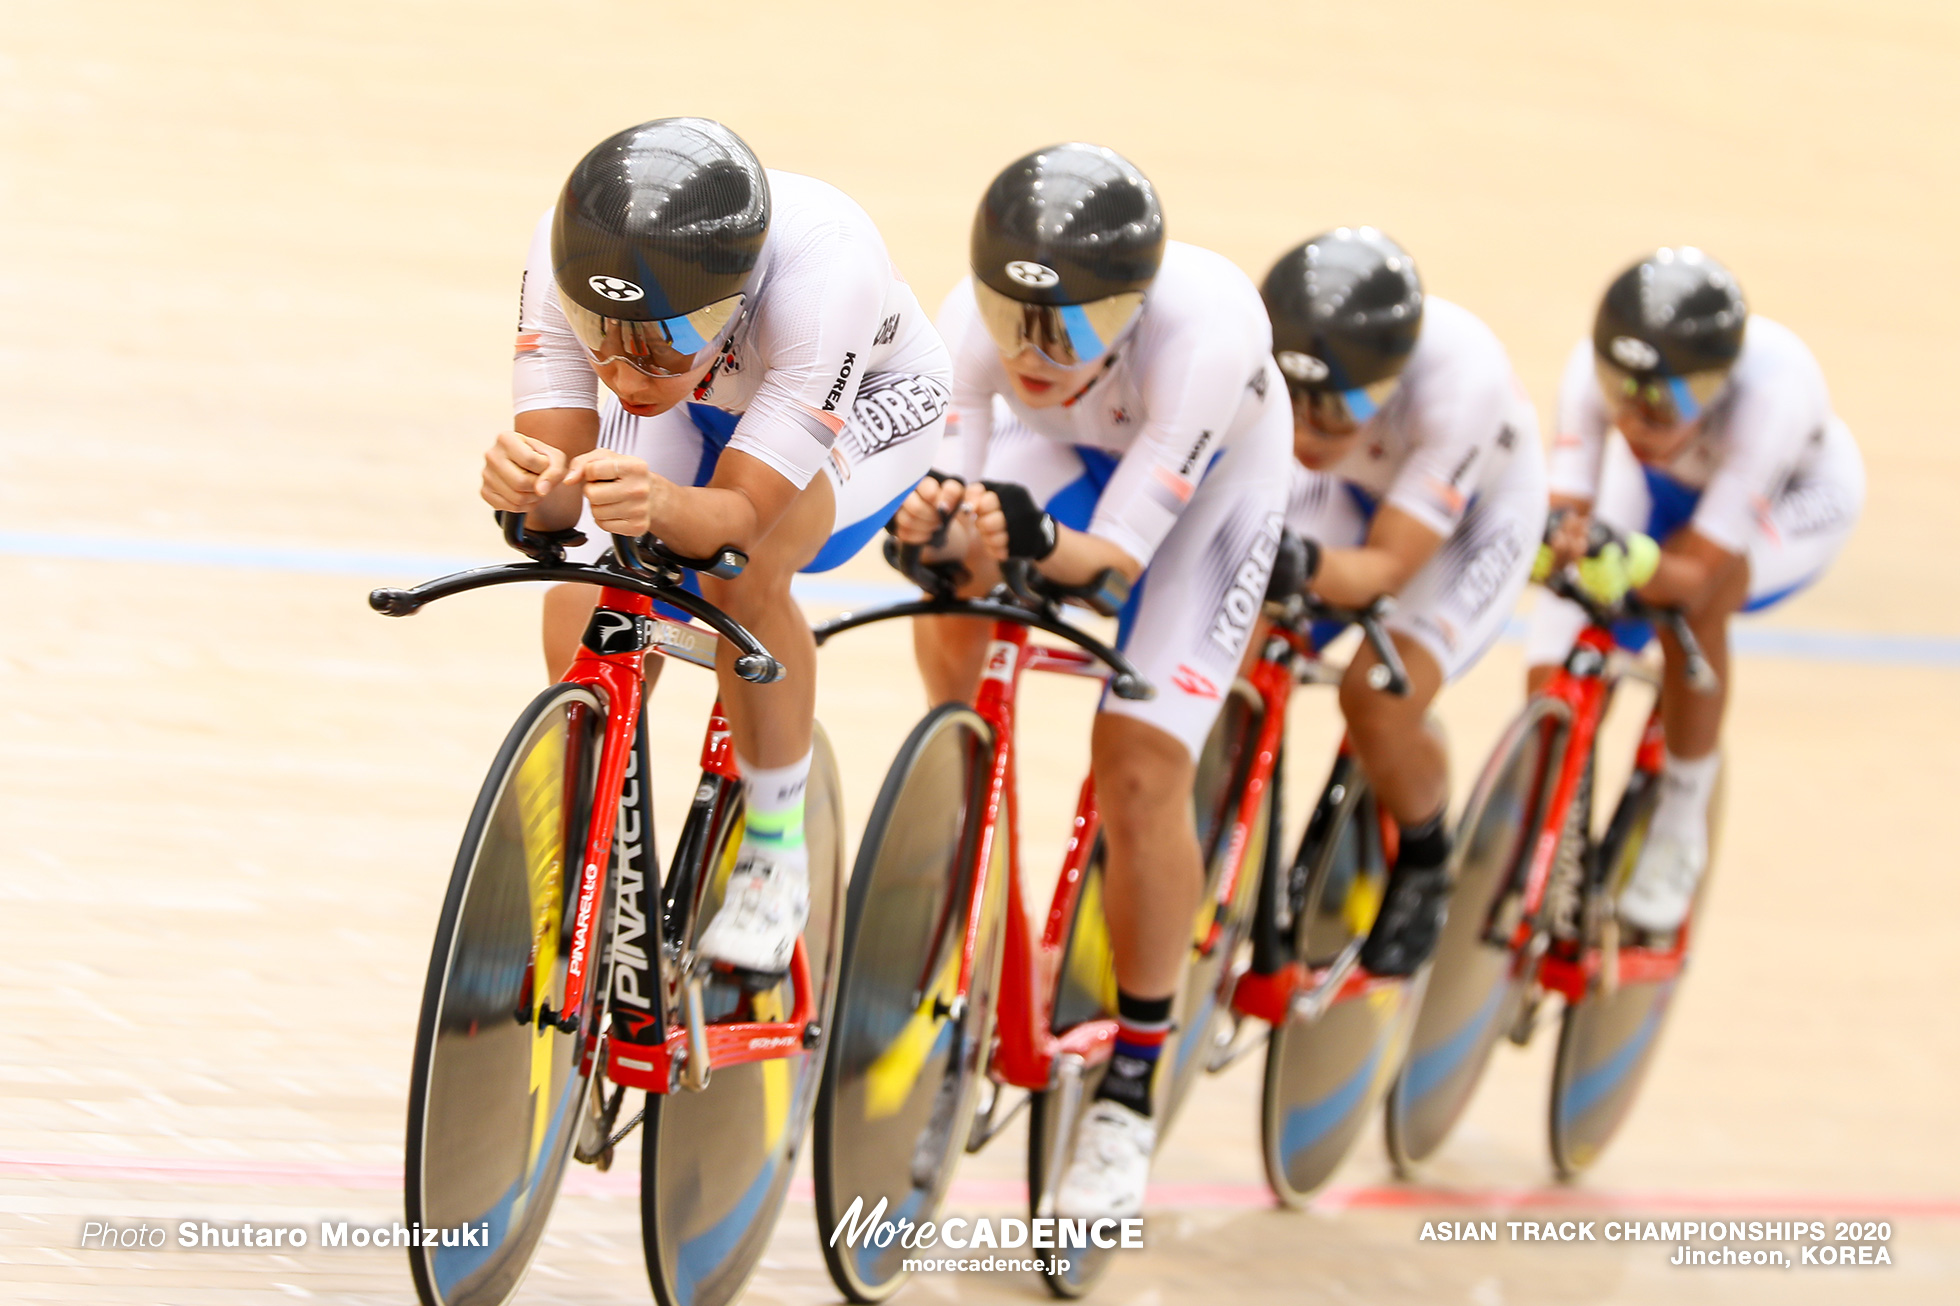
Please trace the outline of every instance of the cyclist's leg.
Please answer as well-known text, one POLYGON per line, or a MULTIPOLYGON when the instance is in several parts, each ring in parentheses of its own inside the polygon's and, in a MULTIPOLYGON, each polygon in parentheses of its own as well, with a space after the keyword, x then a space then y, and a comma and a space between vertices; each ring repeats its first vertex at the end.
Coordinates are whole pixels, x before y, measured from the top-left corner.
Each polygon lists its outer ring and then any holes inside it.
MULTIPOLYGON (((1170 1013, 1155 1011, 1175 993, 1190 944, 1190 923, 1204 879, 1190 798, 1195 764, 1231 684, 1258 611, 1281 530, 1288 440, 1269 438, 1262 425, 1240 438, 1212 468, 1153 558, 1123 619, 1118 643, 1156 690, 1155 698, 1139 702, 1105 696, 1092 736, 1092 768, 1109 852, 1105 899, 1119 990, 1139 1026, 1163 1025, 1170 1013)), ((1124 1094, 1124 1065, 1105 1077, 1102 1096, 1124 1094)), ((1148 1076, 1133 1096, 1147 1115, 1148 1076)), ((1140 1037, 1161 1036, 1161 1030, 1138 1029, 1140 1037)))
POLYGON ((1282 528, 1291 427, 1283 405, 1274 404, 1274 419, 1243 433, 1207 474, 1151 561, 1123 618, 1119 644, 1158 693, 1143 703, 1106 695, 1092 735, 1092 769, 1107 848, 1104 903, 1118 983, 1118 1030, 1114 1054, 1079 1131, 1057 1191, 1057 1213, 1072 1217, 1130 1214, 1140 1208, 1156 1136, 1152 1113, 1156 1068, 1166 1038, 1204 879, 1192 808, 1194 768, 1255 623, 1282 528))
MULTIPOLYGON (((1083 530, 1101 485, 1077 449, 1033 433, 1002 408, 997 407, 982 474, 985 479, 1015 482, 1027 488, 1033 498, 1066 525, 1083 530)), ((947 702, 970 702, 977 688, 991 628, 986 620, 961 617, 925 617, 913 621, 914 652, 931 707, 947 702)), ((999 582, 999 568, 976 542, 962 562, 971 577, 962 592, 982 595, 999 582)))
POLYGON ((848 559, 874 535, 928 468, 943 430, 944 388, 918 377, 872 377, 835 442, 823 474, 812 479, 787 513, 758 544, 743 575, 727 582, 702 577, 704 594, 755 635, 786 668, 780 682, 756 686, 733 674, 733 650, 725 648, 718 676, 745 785, 745 834, 722 910, 701 937, 702 952, 755 970, 774 973, 785 967, 808 908, 807 865, 803 837, 804 792, 811 762, 817 653, 808 622, 791 595, 791 580, 798 571, 830 569, 848 559))
MULTIPOLYGON (((1706 596, 1686 611, 1687 622, 1719 682, 1712 690, 1697 690, 1688 683, 1683 651, 1667 631, 1660 632, 1664 661, 1661 707, 1666 749, 1659 803, 1636 869, 1619 901, 1622 917, 1655 932, 1671 929, 1684 917, 1708 859, 1708 812, 1719 769, 1719 741, 1732 679, 1729 643, 1729 619, 1739 612, 1763 610, 1795 594, 1820 577, 1841 550, 1861 512, 1864 488, 1863 464, 1847 432, 1838 429, 1827 447, 1827 456, 1802 477, 1793 478, 1771 504, 1747 554, 1726 567, 1706 596)), ((1665 547, 1683 547, 1679 533, 1665 547)))
POLYGON ((1389 890, 1363 954, 1364 965, 1379 974, 1408 974, 1428 959, 1440 938, 1449 887, 1446 869, 1451 848, 1446 823, 1449 792, 1447 758, 1442 742, 1424 726, 1425 712, 1442 685, 1467 673, 1499 637, 1527 581, 1546 507, 1542 481, 1535 464, 1520 464, 1516 476, 1480 498, 1435 556, 1403 587, 1387 626, 1410 676, 1411 695, 1401 699, 1370 688, 1366 678, 1376 658, 1365 645, 1358 651, 1341 685, 1341 703, 1356 754, 1377 793, 1402 830, 1389 890))

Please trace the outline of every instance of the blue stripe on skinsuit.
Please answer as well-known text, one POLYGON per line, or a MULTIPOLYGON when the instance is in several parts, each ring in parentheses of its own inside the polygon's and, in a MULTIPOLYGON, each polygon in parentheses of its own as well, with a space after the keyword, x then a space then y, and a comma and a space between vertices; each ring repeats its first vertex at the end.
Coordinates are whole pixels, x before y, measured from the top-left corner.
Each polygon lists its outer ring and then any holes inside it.
POLYGON ((1664 542, 1679 530, 1689 524, 1698 506, 1702 491, 1690 487, 1656 469, 1642 465, 1641 470, 1650 498, 1650 507, 1645 530, 1654 540, 1664 542))
MULTIPOLYGON (((1702 492, 1687 486, 1659 471, 1642 465, 1641 470, 1651 499, 1646 533, 1662 543, 1691 524, 1702 492)), ((1821 570, 1778 590, 1749 598, 1740 610, 1745 613, 1759 612, 1774 606, 1813 584, 1822 574, 1821 570)), ((1643 622, 1620 622, 1613 627, 1616 643, 1631 651, 1640 652, 1652 640, 1652 627, 1643 622)))
POLYGON ((914 486, 908 485, 888 503, 866 518, 836 530, 809 564, 800 570, 805 574, 830 570, 853 558, 890 519, 904 499, 912 493, 914 486))

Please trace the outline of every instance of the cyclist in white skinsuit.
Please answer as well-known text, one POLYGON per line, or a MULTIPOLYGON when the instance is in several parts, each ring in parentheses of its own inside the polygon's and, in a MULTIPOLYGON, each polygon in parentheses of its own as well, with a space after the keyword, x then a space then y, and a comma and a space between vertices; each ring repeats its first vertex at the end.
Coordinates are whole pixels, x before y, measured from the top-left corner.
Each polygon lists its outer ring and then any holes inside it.
MULTIPOLYGON (((948 513, 948 549, 971 573, 970 593, 991 586, 1002 558, 1025 558, 1058 583, 1079 586, 1111 567, 1136 583, 1119 623, 1119 644, 1157 690, 1148 702, 1103 698, 1092 734, 1092 770, 1109 850, 1105 898, 1118 986, 1117 1044, 1057 1188, 1057 1214, 1075 1218, 1133 1215, 1141 1208, 1155 1136, 1152 1087, 1204 880, 1190 803, 1195 763, 1257 618, 1280 537, 1287 464, 1287 412, 1259 297, 1245 275, 1216 253, 1164 240, 1162 215, 1148 181, 1113 151, 1073 143, 1038 152, 1011 165, 988 189, 974 227, 971 277, 950 294, 938 319, 954 359, 954 422, 939 476, 926 479, 894 523, 901 542, 925 543, 948 513)), ((986 623, 954 617, 921 623, 914 633, 929 694, 935 702, 970 700, 988 640, 986 623)))
MULTIPOLYGON (((788 592, 794 572, 835 566, 860 548, 929 466, 944 429, 951 371, 944 349, 864 211, 835 189, 805 176, 764 171, 735 134, 705 119, 663 119, 621 132, 588 154, 536 231, 525 276, 514 376, 516 421, 485 456, 484 497, 498 508, 527 512, 545 530, 578 524, 589 540, 575 555, 592 559, 607 545, 606 534, 654 534, 683 555, 705 556, 733 544, 751 557, 744 574, 732 581, 700 580, 708 598, 757 635, 787 669, 782 683, 760 687, 740 680, 725 661, 719 676, 746 788, 744 837, 722 906, 696 943, 702 955, 769 975, 785 970, 809 909, 802 808, 813 731, 815 652, 808 626, 788 592)), ((566 585, 546 597, 546 653, 554 675, 570 662, 597 591, 566 585)))
POLYGON ((1359 430, 1359 444, 1339 462, 1318 472, 1296 462, 1286 519, 1288 528, 1327 551, 1362 547, 1378 508, 1387 503, 1409 514, 1443 540, 1442 546, 1397 590, 1386 628, 1419 641, 1436 660, 1446 684, 1472 668, 1502 632, 1527 582, 1546 510, 1546 471, 1534 409, 1519 389, 1505 350, 1487 326, 1465 309, 1432 295, 1425 300, 1420 338, 1389 401, 1359 430))
POLYGON ((977 311, 971 277, 961 282, 943 304, 937 323, 954 357, 953 425, 937 462, 963 484, 1003 481, 1021 485, 1059 525, 1108 541, 1142 566, 1140 591, 1120 622, 1119 645, 1158 693, 1142 702, 1106 696, 1100 710, 1143 720, 1181 741, 1194 756, 1202 749, 1263 598, 1264 572, 1239 574, 1255 556, 1270 563, 1278 531, 1277 492, 1270 483, 1272 431, 1284 429, 1280 381, 1264 348, 1254 292, 1242 272, 1218 254, 1171 240, 1142 316, 1109 365, 1071 405, 1031 408, 1021 400, 977 311))
POLYGON ((1282 369, 1294 394, 1295 467, 1286 525, 1307 543, 1308 589, 1336 606, 1363 607, 1387 593, 1394 609, 1384 623, 1408 671, 1412 693, 1399 699, 1368 685, 1376 655, 1363 645, 1342 680, 1340 701, 1357 759, 1402 832, 1392 879, 1360 959, 1376 974, 1411 974, 1429 957, 1440 934, 1448 894, 1447 761, 1441 742, 1424 727, 1424 715, 1440 687, 1469 671, 1501 633, 1529 577, 1548 506, 1536 418, 1498 339, 1477 317, 1452 303, 1424 294, 1413 262, 1399 246, 1372 228, 1340 228, 1315 237, 1280 259, 1263 285, 1282 369))
MULTIPOLYGON (((1663 722, 1667 746, 1661 796, 1648 841, 1618 904, 1623 920, 1647 931, 1672 931, 1685 916, 1708 858, 1707 810, 1718 770, 1717 748, 1728 683, 1727 624, 1730 614, 1765 609, 1814 582, 1842 550, 1862 510, 1865 482, 1862 458, 1848 429, 1833 412, 1821 368, 1797 335, 1778 323, 1749 315, 1731 275, 1697 250, 1669 248, 1630 268, 1606 293, 1593 338, 1575 345, 1562 378, 1550 480, 1554 507, 1572 510, 1554 545, 1561 561, 1583 552, 1588 516, 1648 545, 1648 565, 1603 580, 1610 590, 1634 587, 1651 604, 1680 606, 1724 687, 1711 695, 1689 689, 1676 646, 1664 636, 1663 722)), ((1576 604, 1542 594, 1531 623, 1527 654, 1534 686, 1544 681, 1568 653, 1586 617, 1576 604)), ((1630 635, 1636 647, 1648 638, 1644 627, 1630 635)))
MULTIPOLYGON (((809 177, 767 170, 775 211, 749 296, 749 306, 720 359, 686 401, 655 415, 635 415, 609 390, 601 391, 589 354, 570 331, 551 272, 551 210, 538 222, 526 270, 513 383, 514 412, 587 407, 600 412, 599 447, 633 456, 678 486, 706 485, 724 448, 739 450, 763 461, 801 489, 820 470, 829 480, 837 504, 832 536, 803 572, 826 571, 848 560, 880 529, 930 465, 948 416, 950 371, 944 347, 907 283, 896 273, 868 216, 841 191, 809 177)), ((591 562, 609 546, 587 504, 579 521, 589 540, 566 555, 591 562)))

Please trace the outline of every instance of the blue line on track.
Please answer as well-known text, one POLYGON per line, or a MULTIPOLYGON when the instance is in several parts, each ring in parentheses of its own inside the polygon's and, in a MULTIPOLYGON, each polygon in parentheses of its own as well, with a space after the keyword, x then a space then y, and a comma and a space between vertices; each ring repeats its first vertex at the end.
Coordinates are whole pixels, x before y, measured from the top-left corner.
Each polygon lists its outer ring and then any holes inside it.
MULTIPOLYGON (((473 558, 440 555, 155 539, 107 538, 0 531, 0 556, 57 560, 116 562, 241 569, 382 579, 417 580, 502 560, 494 552, 473 558)), ((1936 636, 1762 627, 1746 621, 1733 628, 1734 648, 1740 653, 1810 661, 1939 669, 1960 669, 1960 638, 1936 636)), ((894 601, 914 592, 907 586, 805 575, 796 578, 795 593, 807 602, 844 606, 894 601)), ((1506 630, 1508 640, 1522 640, 1525 625, 1515 619, 1506 630)))

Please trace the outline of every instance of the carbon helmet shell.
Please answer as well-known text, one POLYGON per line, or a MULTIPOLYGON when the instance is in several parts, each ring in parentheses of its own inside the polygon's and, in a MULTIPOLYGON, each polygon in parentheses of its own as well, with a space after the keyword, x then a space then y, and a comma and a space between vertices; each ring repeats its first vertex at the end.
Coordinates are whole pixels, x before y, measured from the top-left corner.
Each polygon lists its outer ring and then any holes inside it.
POLYGON ((761 255, 772 212, 768 182, 760 162, 742 139, 719 122, 697 118, 663 118, 625 129, 595 146, 572 171, 559 198, 552 226, 552 261, 559 292, 599 316, 642 321, 673 319, 742 292, 761 255))
POLYGON ((1108 148, 1076 142, 1047 146, 1012 163, 991 182, 978 207, 971 232, 971 268, 976 278, 997 292, 1025 303, 1045 305, 1079 304, 1147 288, 1161 265, 1166 241, 1163 211, 1151 183, 1133 164, 1108 148))
POLYGON ((1415 346, 1421 330, 1424 292, 1414 261, 1396 242, 1372 227, 1340 227, 1317 235, 1282 256, 1266 275, 1260 290, 1273 328, 1274 353, 1290 385, 1334 391, 1355 390, 1399 375, 1415 346))
POLYGON ((1635 377, 1680 376, 1730 368, 1741 352, 1749 312, 1739 285, 1725 267, 1694 247, 1661 248, 1623 271, 1605 290, 1594 321, 1593 342, 1596 354, 1635 377))

